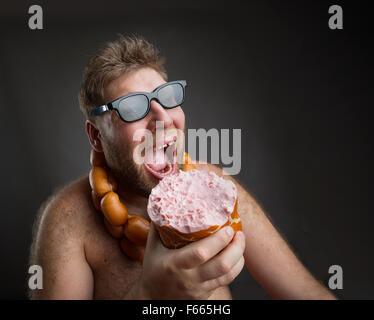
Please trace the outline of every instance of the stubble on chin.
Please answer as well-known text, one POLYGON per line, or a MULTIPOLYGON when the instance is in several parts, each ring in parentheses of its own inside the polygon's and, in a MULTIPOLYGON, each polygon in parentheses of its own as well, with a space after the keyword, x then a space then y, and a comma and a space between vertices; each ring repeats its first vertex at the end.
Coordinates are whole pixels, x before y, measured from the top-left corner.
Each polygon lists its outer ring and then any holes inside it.
POLYGON ((148 198, 153 188, 158 183, 155 181, 151 181, 143 165, 138 165, 134 162, 132 152, 124 148, 120 148, 116 145, 107 141, 103 146, 107 164, 124 191, 132 192, 148 198))

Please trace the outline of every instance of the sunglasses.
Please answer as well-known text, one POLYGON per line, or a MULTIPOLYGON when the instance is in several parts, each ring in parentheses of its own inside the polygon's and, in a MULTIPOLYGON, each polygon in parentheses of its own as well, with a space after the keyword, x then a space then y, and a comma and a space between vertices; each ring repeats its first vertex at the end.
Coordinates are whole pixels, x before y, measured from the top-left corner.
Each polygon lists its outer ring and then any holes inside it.
POLYGON ((145 92, 136 92, 128 94, 106 104, 96 108, 89 113, 94 116, 97 116, 109 110, 116 110, 121 119, 126 122, 133 122, 144 118, 149 113, 150 107, 150 102, 154 99, 166 109, 171 109, 181 105, 184 101, 185 97, 185 89, 187 85, 186 80, 182 80, 178 81, 173 81, 161 85, 149 93, 145 92))

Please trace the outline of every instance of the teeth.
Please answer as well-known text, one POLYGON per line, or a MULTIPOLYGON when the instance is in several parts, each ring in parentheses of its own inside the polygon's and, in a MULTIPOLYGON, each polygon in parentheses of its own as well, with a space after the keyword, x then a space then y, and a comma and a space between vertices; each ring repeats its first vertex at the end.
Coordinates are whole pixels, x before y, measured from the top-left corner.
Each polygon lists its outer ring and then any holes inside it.
POLYGON ((157 150, 159 150, 164 148, 168 145, 166 144, 164 144, 164 145, 157 148, 157 150))
MULTIPOLYGON (((170 146, 174 144, 175 142, 176 141, 172 141, 167 144, 164 144, 164 145, 157 148, 157 150, 163 149, 167 147, 168 146, 170 146)), ((155 150, 156 150, 155 146, 154 149, 155 150)))
POLYGON ((164 173, 165 175, 170 173, 172 169, 172 166, 169 162, 168 164, 168 170, 164 173))

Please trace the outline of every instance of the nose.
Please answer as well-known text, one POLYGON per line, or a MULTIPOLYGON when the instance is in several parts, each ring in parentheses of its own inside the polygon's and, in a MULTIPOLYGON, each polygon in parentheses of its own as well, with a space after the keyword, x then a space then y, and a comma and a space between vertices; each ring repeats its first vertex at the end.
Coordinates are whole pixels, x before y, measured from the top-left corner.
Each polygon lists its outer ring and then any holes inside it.
POLYGON ((149 114, 150 118, 149 127, 148 129, 152 132, 155 132, 156 128, 156 121, 163 121, 164 129, 165 130, 171 127, 173 123, 173 120, 166 109, 161 106, 156 100, 152 100, 150 104, 150 109, 149 114))

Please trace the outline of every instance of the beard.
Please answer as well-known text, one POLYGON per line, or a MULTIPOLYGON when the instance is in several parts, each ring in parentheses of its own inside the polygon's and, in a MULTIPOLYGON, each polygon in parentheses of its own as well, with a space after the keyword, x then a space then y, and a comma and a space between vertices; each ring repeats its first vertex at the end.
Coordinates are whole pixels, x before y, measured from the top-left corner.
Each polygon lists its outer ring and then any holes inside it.
MULTIPOLYGON (((111 139, 105 137, 102 133, 102 145, 107 165, 120 185, 123 190, 137 194, 148 198, 153 188, 158 184, 160 180, 156 178, 145 169, 144 164, 137 164, 133 158, 133 151, 128 147, 117 144, 111 139)), ((183 164, 176 161, 175 165, 176 167, 176 173, 182 170, 183 164)), ((184 135, 182 139, 177 141, 184 141, 184 135)), ((184 143, 183 146, 183 156, 184 154, 184 143)), ((185 128, 183 133, 185 134, 185 128)))
POLYGON ((102 144, 107 164, 115 177, 125 191, 129 191, 148 198, 152 190, 158 183, 157 179, 152 179, 147 173, 142 165, 139 165, 134 162, 132 152, 129 148, 120 147, 108 139, 104 139, 105 143, 102 144))

